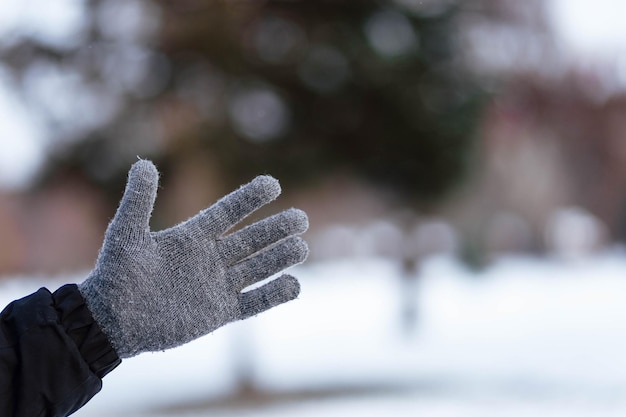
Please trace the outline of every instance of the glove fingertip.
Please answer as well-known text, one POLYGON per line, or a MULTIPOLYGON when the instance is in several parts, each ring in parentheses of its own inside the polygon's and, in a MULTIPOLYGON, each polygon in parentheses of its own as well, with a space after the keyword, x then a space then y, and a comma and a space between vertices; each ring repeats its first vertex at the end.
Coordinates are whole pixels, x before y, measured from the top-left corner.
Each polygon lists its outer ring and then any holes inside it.
MULTIPOLYGON (((309 255, 309 249, 308 245, 306 241, 300 237, 295 237, 291 239, 290 249, 293 253, 293 257, 297 262, 293 265, 298 264, 305 262, 309 255)), ((291 277, 289 274, 284 276, 291 277)))
POLYGON ((283 293, 285 296, 285 301, 289 301, 294 299, 298 297, 301 291, 301 287, 300 283, 296 278, 288 274, 284 274, 277 278, 276 281, 280 280, 281 285, 283 289, 283 293))
POLYGON ((300 293, 300 284, 296 278, 290 275, 285 274, 274 280, 256 289, 240 294, 241 319, 245 319, 256 315, 277 306, 297 298, 300 293))
POLYGON ((262 175, 255 178, 252 183, 256 187, 262 190, 269 200, 273 200, 277 198, 281 194, 282 190, 279 181, 275 178, 269 175, 262 175))
POLYGON ((303 210, 295 208, 292 208, 287 211, 287 215, 291 218, 295 226, 295 231, 298 233, 303 233, 307 231, 309 227, 309 219, 307 214, 303 210))
POLYGON ((129 174, 129 178, 138 178, 146 182, 153 183, 157 183, 159 176, 158 170, 152 161, 144 159, 140 159, 132 165, 129 174))

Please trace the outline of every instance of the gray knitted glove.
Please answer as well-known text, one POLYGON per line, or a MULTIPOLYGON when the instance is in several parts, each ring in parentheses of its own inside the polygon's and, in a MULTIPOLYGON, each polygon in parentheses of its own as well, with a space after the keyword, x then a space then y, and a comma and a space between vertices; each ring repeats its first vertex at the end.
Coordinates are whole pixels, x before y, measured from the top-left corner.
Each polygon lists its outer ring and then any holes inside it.
POLYGON ((244 292, 243 289, 288 267, 303 262, 308 254, 307 244, 297 236, 307 230, 308 222, 305 212, 291 209, 260 221, 230 234, 224 234, 249 214, 277 197, 281 190, 277 180, 268 176, 260 176, 188 220, 164 231, 150 232, 149 222, 158 186, 158 173, 152 162, 141 160, 131 167, 125 192, 117 212, 109 226, 95 268, 79 288, 94 318, 108 337, 119 357, 126 358, 148 351, 157 351, 176 347, 208 333, 231 321, 249 317, 297 297, 300 288, 297 280, 289 275, 283 275, 257 288, 244 292))

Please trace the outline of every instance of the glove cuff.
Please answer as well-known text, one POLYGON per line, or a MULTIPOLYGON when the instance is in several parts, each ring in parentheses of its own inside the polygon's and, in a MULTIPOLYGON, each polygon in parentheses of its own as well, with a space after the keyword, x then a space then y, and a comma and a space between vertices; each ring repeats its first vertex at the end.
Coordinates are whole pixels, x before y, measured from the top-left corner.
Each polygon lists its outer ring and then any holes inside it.
POLYGON ((78 289, 77 285, 69 284, 60 288, 51 295, 61 323, 67 334, 74 342, 83 358, 90 368, 100 379, 119 365, 121 361, 107 337, 93 317, 78 289))

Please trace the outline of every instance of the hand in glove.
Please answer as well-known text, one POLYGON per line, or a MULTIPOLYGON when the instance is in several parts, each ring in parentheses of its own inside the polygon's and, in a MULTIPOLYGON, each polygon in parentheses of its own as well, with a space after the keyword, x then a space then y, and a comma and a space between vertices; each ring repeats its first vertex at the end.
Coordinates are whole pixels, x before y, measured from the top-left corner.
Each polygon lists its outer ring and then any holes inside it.
POLYGON ((131 167, 125 192, 115 216, 108 227, 95 269, 79 287, 90 311, 121 359, 149 351, 157 351, 176 347, 208 333, 229 322, 249 317, 297 297, 300 288, 297 280, 289 275, 283 275, 257 288, 242 292, 247 287, 304 260, 308 253, 307 245, 298 235, 306 231, 308 224, 306 213, 296 209, 287 210, 229 234, 224 234, 251 213, 276 198, 281 192, 277 179, 261 175, 190 219, 171 228, 157 232, 150 231, 149 222, 158 187, 158 173, 152 162, 141 160, 131 167))

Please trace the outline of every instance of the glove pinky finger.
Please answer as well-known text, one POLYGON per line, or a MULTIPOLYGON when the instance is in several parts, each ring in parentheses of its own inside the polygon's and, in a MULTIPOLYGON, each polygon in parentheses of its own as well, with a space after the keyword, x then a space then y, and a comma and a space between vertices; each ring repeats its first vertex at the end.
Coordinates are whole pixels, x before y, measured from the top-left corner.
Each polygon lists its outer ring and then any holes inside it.
POLYGON ((263 312, 286 302, 293 300, 299 295, 300 289, 300 285, 295 277, 288 275, 283 275, 260 287, 240 294, 239 299, 240 310, 241 314, 240 318, 245 319, 263 312))

